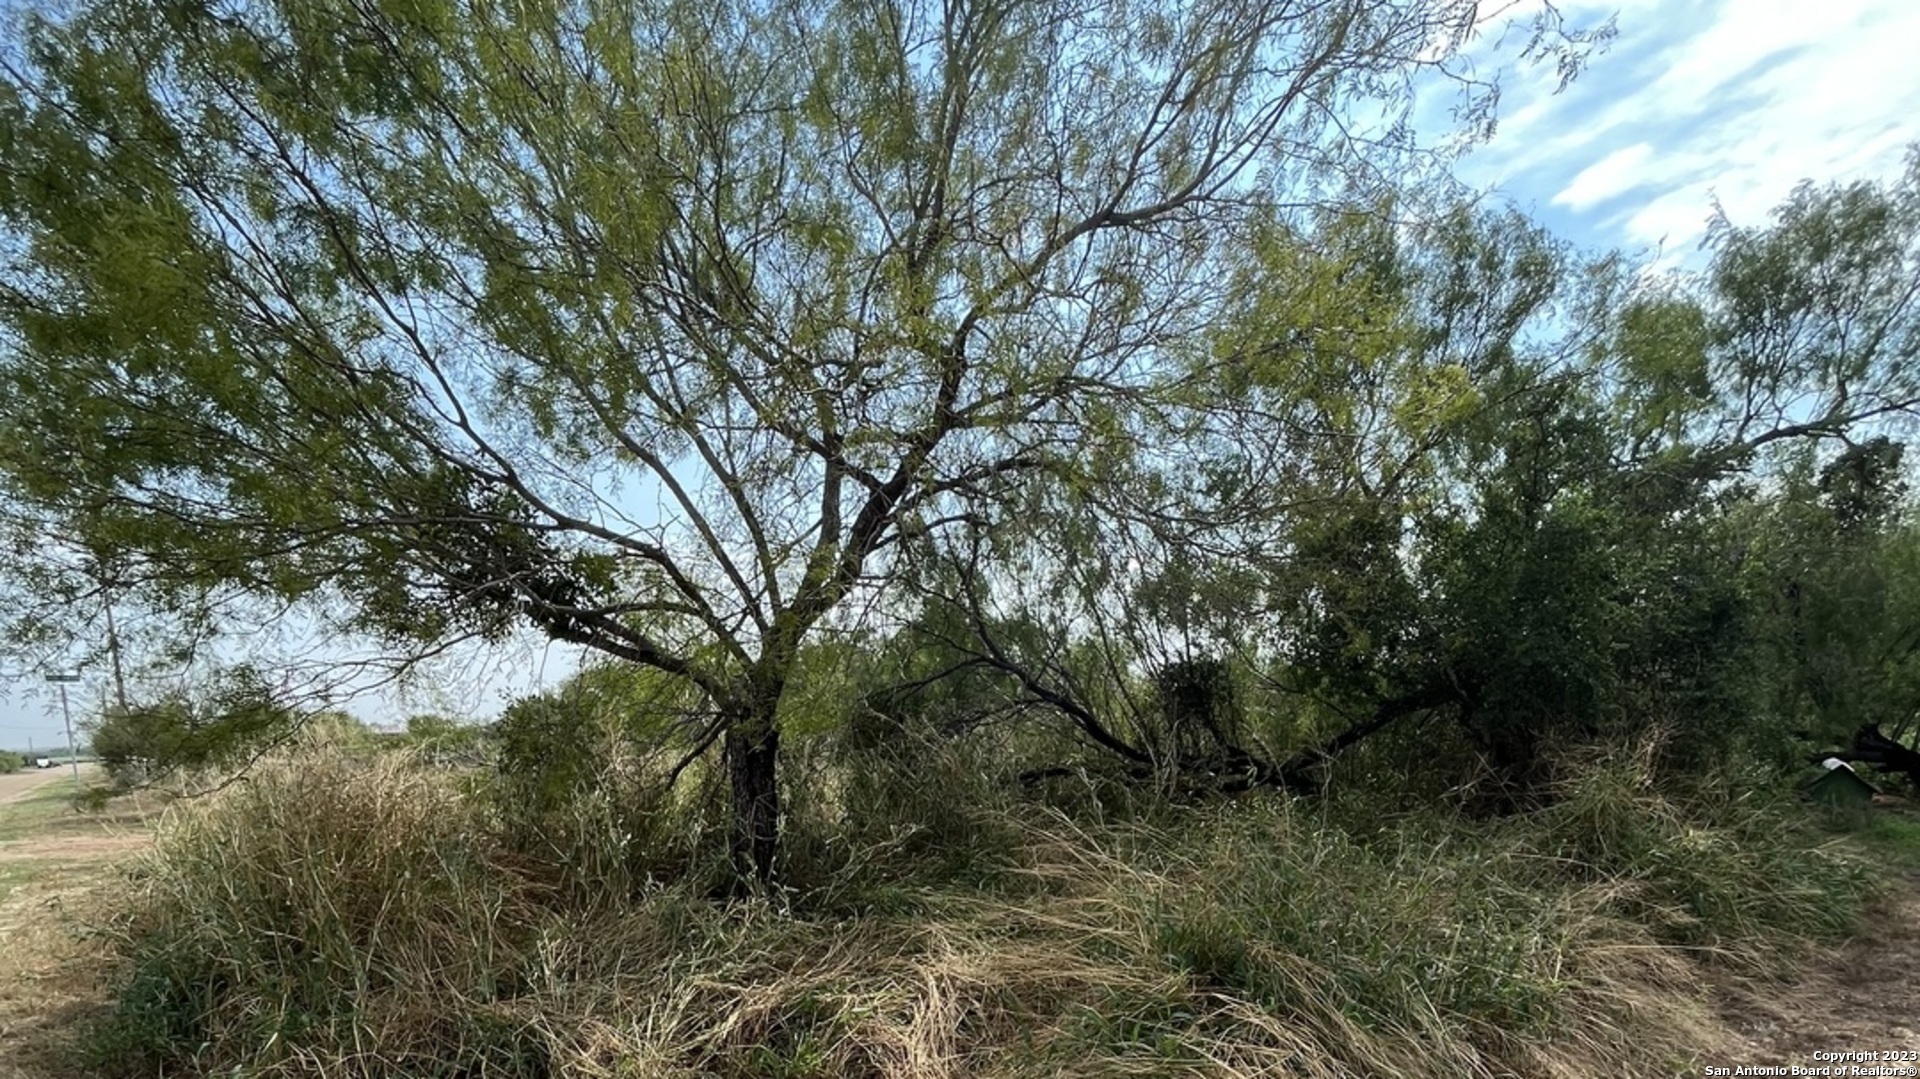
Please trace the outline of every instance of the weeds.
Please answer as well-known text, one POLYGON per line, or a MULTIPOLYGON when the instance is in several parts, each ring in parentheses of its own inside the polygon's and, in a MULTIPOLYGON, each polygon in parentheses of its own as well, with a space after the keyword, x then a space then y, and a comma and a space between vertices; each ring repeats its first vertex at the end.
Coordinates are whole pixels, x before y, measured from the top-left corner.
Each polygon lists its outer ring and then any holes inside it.
POLYGON ((127 917, 109 930, 129 969, 117 1012, 95 1041, 102 1062, 128 1058, 214 1065, 239 1046, 250 1065, 294 1065, 316 1044, 333 1044, 342 1052, 377 1031, 390 1052, 439 1054, 470 1033, 441 1031, 435 1024, 399 1021, 406 1015, 446 1012, 449 1001, 487 1005, 514 995, 533 888, 503 866, 480 837, 474 811, 430 774, 392 758, 363 761, 325 748, 300 751, 233 787, 210 804, 181 806, 160 827, 155 853, 136 874, 134 903, 127 917))
POLYGON ((1802 950, 1807 942, 1842 937, 1856 924, 1869 880, 1865 865, 1831 840, 1821 841, 1802 808, 1710 783, 1692 791, 1684 801, 1655 789, 1645 757, 1636 755, 1609 760, 1593 759, 1561 784, 1556 801, 1545 810, 1511 823, 1508 841, 1551 857, 1557 874, 1623 884, 1622 913, 1651 928, 1662 942, 1708 948, 1711 954, 1756 968, 1802 950))
POLYGON ((834 759, 807 760, 791 777, 795 871, 814 882, 804 894, 728 906, 706 900, 697 871, 671 876, 674 853, 707 811, 698 797, 620 804, 608 783, 582 783, 543 804, 544 821, 512 818, 441 770, 311 747, 167 822, 126 915, 106 931, 122 963, 118 1010, 94 1035, 95 1058, 129 1073, 368 1076, 893 1077, 1115 1075, 1472 1076, 1670 1073, 1706 1044, 1693 1002, 1699 971, 1677 944, 1751 956, 1845 927, 1860 882, 1832 852, 1784 838, 1773 810, 1702 795, 1686 806, 1653 793, 1627 761, 1585 771, 1546 809, 1493 827, 1433 812, 1342 824, 1311 804, 1274 797, 1118 820, 971 797, 932 798, 877 766, 850 784, 834 759), (899 829, 885 828, 881 799, 910 797, 899 829))

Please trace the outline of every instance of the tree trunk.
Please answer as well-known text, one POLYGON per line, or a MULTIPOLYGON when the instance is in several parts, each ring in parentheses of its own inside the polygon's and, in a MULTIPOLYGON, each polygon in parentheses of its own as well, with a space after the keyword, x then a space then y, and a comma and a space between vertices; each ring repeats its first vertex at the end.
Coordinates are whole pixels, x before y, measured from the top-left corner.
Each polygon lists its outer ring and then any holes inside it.
POLYGON ((755 702, 750 711, 728 724, 724 747, 731 794, 732 821, 731 852, 737 887, 753 885, 763 889, 772 882, 778 843, 779 798, 777 776, 779 733, 774 719, 775 701, 755 702))

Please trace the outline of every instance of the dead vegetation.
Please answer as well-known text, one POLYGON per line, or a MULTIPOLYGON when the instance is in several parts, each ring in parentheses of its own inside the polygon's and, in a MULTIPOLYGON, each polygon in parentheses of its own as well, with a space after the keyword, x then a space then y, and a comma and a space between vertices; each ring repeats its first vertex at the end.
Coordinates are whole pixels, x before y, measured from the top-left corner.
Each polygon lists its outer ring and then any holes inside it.
MULTIPOLYGON (((1722 816, 1657 798, 1636 781, 1631 760, 1594 771, 1549 811, 1495 825, 1424 815, 1357 828, 1333 808, 1277 797, 1100 820, 1039 805, 981 808, 978 832, 1006 849, 960 876, 908 865, 901 846, 840 858, 813 892, 720 904, 683 882, 657 881, 586 903, 587 882, 517 848, 469 777, 419 767, 403 756, 354 757, 320 746, 279 761, 214 799, 171 810, 129 876, 95 875, 86 917, 45 889, 18 898, 44 926, 14 959, 30 988, 5 1004, 37 1076, 145 1074, 583 1076, 1407 1076, 1683 1074, 1740 1048, 1708 997, 1714 986, 1776 968, 1852 927, 1867 875, 1836 847, 1789 836, 1775 810, 1749 806, 1722 816), (91 935, 45 931, 48 918, 91 935)), ((571 851, 619 837, 573 827, 571 851)), ((635 851, 606 851, 602 866, 634 868, 635 851)))
MULTIPOLYGON (((1628 759, 1589 770, 1551 809, 1493 825, 1426 814, 1359 827, 1336 807, 1278 797, 1101 819, 1044 805, 973 807, 982 843, 1006 844, 998 858, 915 866, 904 843, 840 857, 811 892, 720 904, 683 881, 632 881, 636 851, 602 851, 605 894, 528 851, 472 777, 423 767, 403 755, 355 756, 321 744, 282 758, 216 797, 169 808, 150 851, 125 826, 153 807, 117 802, 98 818, 27 805, 39 830, 0 846, 0 863, 36 869, 0 906, 0 1032, 9 1067, 32 1079, 152 1074, 764 1077, 1155 1076, 1561 1076, 1694 1074, 1704 1064, 1805 1062, 1813 1049, 1910 1043, 1914 1000, 1900 973, 1920 938, 1920 906, 1894 892, 1867 916, 1879 935, 1847 944, 1873 877, 1860 858, 1766 806, 1718 813, 1704 794, 1684 804, 1651 794, 1628 759)), ((569 833, 571 857, 619 837, 579 810, 569 833)))

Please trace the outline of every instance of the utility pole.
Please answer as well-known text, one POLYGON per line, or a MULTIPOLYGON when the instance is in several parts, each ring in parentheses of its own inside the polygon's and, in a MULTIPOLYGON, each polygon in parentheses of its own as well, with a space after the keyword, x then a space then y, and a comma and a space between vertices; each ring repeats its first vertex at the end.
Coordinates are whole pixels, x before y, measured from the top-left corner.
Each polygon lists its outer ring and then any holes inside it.
POLYGON ((108 637, 108 647, 118 706, 122 713, 127 711, 127 701, 126 688, 111 596, 106 605, 106 617, 108 637))
POLYGON ((80 781, 78 770, 77 751, 74 739, 67 690, 67 684, 80 682, 80 674, 73 672, 47 674, 47 681, 58 684, 69 749, 70 766, 77 787, 80 781))

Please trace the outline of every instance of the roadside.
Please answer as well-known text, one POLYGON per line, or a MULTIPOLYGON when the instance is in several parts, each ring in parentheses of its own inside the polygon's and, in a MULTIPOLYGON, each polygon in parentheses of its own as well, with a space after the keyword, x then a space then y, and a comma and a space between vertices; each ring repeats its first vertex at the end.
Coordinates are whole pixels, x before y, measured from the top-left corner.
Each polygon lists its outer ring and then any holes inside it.
MULTIPOLYGON (((28 768, 15 773, 0 775, 0 805, 5 805, 31 797, 36 792, 63 779, 70 787, 73 783, 73 773, 69 766, 63 764, 58 768, 28 768)), ((98 766, 89 764, 81 767, 82 783, 88 782, 98 774, 98 766)))
MULTIPOLYGON (((45 771, 0 777, 11 782, 0 786, 0 932, 13 923, 10 893, 27 885, 57 884, 72 877, 94 875, 117 856, 144 847, 149 839, 147 820, 158 804, 151 796, 127 796, 115 799, 99 809, 82 812, 73 804, 76 791, 71 772, 62 769, 53 777, 45 771)), ((98 766, 86 765, 81 768, 81 787, 99 782, 98 766)), ((9 943, 0 935, 0 947, 9 943)))
POLYGON ((71 772, 66 769, 0 776, 0 799, 0 895, 4 895, 5 877, 33 877, 54 869, 95 866, 108 856, 140 847, 147 841, 146 818, 157 803, 150 797, 121 797, 97 810, 80 811, 74 804, 75 793, 100 782, 98 765, 83 765, 80 770, 80 787, 76 788, 71 772))
MULTIPOLYGON (((0 776, 0 1079, 53 1079, 76 1075, 69 1039, 76 1023, 99 1006, 101 990, 96 946, 79 931, 122 862, 149 842, 148 821, 159 805, 153 798, 125 797, 113 799, 98 811, 77 811, 72 771, 65 767, 0 776)), ((81 765, 82 785, 99 782, 97 765, 81 765)))
POLYGON ((1818 952, 1786 981, 1769 985, 1749 980, 1724 985, 1715 1008, 1729 1033, 1729 1059, 1707 1063, 1815 1067, 1833 1065, 1835 1059, 1814 1054, 1865 1053, 1859 1062, 1920 1070, 1920 906, 1920 814, 1909 808, 1876 810, 1866 825, 1852 835, 1886 875, 1887 892, 1868 912, 1857 936, 1842 947, 1818 952))

